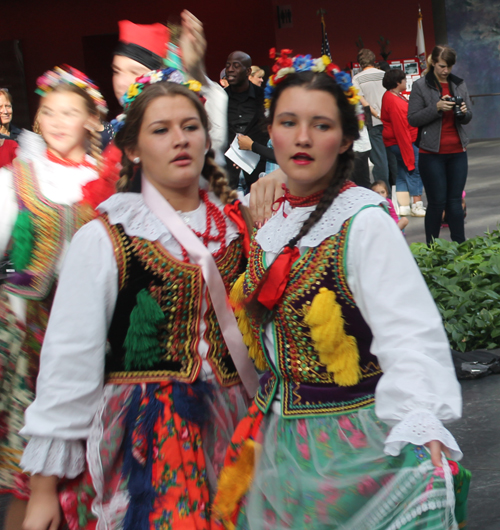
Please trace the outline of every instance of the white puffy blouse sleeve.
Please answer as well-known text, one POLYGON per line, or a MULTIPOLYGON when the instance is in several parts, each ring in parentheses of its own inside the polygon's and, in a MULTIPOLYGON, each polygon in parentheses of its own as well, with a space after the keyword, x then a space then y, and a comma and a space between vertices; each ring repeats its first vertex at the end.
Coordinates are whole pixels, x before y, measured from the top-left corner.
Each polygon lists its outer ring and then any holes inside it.
POLYGON ((205 107, 209 118, 210 126, 210 135, 212 146, 216 155, 216 162, 221 165, 225 165, 224 151, 227 147, 227 116, 228 96, 222 87, 218 84, 206 77, 206 84, 202 87, 201 94, 206 98, 205 107))
POLYGON ((111 242, 102 223, 96 220, 89 223, 77 232, 72 241, 63 265, 41 353, 36 398, 25 414, 25 425, 20 434, 31 437, 20 464, 26 472, 72 478, 83 471, 85 460, 82 441, 88 437, 90 426, 102 395, 104 379, 104 362, 107 334, 116 302, 118 272, 111 242))
POLYGON ((378 358, 383 374, 377 386, 375 396, 375 409, 378 417, 393 427, 386 441, 385 453, 396 456, 407 443, 422 445, 432 440, 439 440, 450 450, 452 458, 460 459, 462 454, 456 441, 443 424, 461 417, 461 390, 455 374, 449 346, 440 315, 423 278, 403 236, 396 224, 381 208, 369 208, 360 212, 353 221, 348 240, 347 259, 347 280, 357 304, 373 335, 371 351, 378 358))

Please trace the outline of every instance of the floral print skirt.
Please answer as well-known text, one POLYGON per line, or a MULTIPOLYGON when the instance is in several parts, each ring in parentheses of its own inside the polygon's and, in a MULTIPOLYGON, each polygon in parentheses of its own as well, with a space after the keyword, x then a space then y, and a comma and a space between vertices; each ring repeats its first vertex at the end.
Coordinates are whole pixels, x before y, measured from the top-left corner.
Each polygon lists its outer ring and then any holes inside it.
MULTIPOLYGON (((213 378, 207 386, 210 392, 202 397, 209 418, 202 425, 189 419, 185 398, 193 397, 190 385, 183 385, 181 390, 172 382, 150 385, 106 385, 100 407, 93 421, 87 445, 87 467, 83 474, 63 486, 60 493, 61 505, 70 530, 108 529, 159 530, 177 529, 206 530, 215 528, 211 521, 210 507, 215 491, 218 474, 223 464, 225 454, 235 427, 247 412, 248 400, 242 385, 222 389, 213 378), (135 424, 131 429, 131 411, 135 424)), ((188 406, 197 405, 193 400, 188 406)))
POLYGON ((397 458, 384 455, 384 442, 390 428, 376 417, 373 406, 342 415, 301 419, 286 419, 272 412, 263 418, 255 440, 258 444, 255 472, 251 488, 240 504, 238 513, 226 527, 253 530, 289 529, 342 530, 458 530, 457 515, 461 528, 465 528, 465 503, 471 474, 454 462, 447 462, 443 468, 434 468, 428 450, 408 444, 397 458))
POLYGON ((34 401, 41 346, 47 325, 55 289, 54 287, 46 299, 39 301, 29 300, 26 305, 26 325, 19 321, 12 307, 9 295, 0 286, 0 494, 11 494, 22 500, 28 500, 30 495, 29 476, 22 471, 19 464, 27 442, 19 432, 24 425, 24 411, 34 401))

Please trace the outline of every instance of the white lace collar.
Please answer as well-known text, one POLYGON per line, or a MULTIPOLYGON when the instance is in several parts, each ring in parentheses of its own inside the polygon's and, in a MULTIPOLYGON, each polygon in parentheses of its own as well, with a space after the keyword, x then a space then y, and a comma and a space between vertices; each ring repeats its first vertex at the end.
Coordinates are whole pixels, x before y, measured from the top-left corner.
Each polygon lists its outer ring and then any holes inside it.
MULTIPOLYGON (((347 190, 337 197, 332 204, 324 214, 321 219, 299 243, 299 247, 316 247, 326 239, 338 233, 345 221, 360 211, 364 207, 372 205, 387 204, 384 198, 372 191, 362 187, 355 187, 347 190)), ((284 203, 268 222, 257 233, 256 240, 265 252, 278 253, 299 231, 301 227, 316 206, 292 208, 288 203, 284 203), (286 218, 283 213, 287 214, 286 218)))
MULTIPOLYGON (((174 239, 165 226, 146 205, 141 193, 117 193, 98 206, 99 212, 108 214, 110 224, 121 224, 129 237, 141 237, 151 241, 161 240, 162 244, 174 239)), ((189 227, 199 232, 204 232, 206 228, 206 206, 202 201, 196 210, 189 212, 177 212, 189 227)), ((240 236, 236 226, 224 216, 226 220, 226 245, 240 236)), ((214 193, 209 192, 207 197, 223 212, 224 206, 214 193)), ((215 223, 212 223, 212 234, 216 234, 215 223)))

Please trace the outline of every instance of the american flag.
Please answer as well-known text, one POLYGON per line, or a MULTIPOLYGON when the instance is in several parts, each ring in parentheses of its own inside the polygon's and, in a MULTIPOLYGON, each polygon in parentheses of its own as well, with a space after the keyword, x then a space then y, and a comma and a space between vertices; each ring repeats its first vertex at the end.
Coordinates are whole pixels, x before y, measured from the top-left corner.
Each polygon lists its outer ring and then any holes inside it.
POLYGON ((322 12, 321 17, 322 36, 321 55, 325 55, 329 57, 331 60, 331 55, 329 43, 326 30, 326 26, 323 13, 322 12))

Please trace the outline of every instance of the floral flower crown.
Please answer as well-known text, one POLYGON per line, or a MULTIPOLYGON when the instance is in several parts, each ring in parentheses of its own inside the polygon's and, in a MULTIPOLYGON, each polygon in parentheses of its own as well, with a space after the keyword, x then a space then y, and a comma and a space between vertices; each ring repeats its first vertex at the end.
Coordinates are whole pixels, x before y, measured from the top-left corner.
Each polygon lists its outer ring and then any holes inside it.
POLYGON ((122 103, 124 112, 110 122, 116 134, 123 126, 128 112, 132 104, 148 85, 163 82, 170 82, 179 84, 186 87, 197 94, 204 103, 205 100, 200 93, 202 86, 197 80, 186 80, 183 73, 179 70, 173 67, 169 67, 161 70, 153 70, 137 78, 135 82, 130 86, 122 98, 122 103))
POLYGON ((34 91, 41 96, 44 97, 60 85, 65 84, 76 86, 85 91, 92 99, 99 113, 103 116, 107 115, 108 110, 106 102, 103 96, 96 85, 85 74, 73 67, 66 65, 59 66, 61 67, 56 66, 53 70, 49 70, 37 79, 37 89, 34 91))
POLYGON ((270 107, 277 85, 285 79, 289 74, 307 71, 319 73, 324 72, 335 80, 338 86, 342 89, 350 104, 356 106, 356 113, 360 129, 364 128, 364 113, 360 103, 360 99, 357 88, 353 86, 351 77, 348 73, 341 71, 339 67, 333 63, 329 57, 325 55, 319 58, 312 58, 311 55, 299 55, 291 58, 292 50, 288 49, 282 49, 280 54, 276 54, 276 48, 270 49, 270 58, 276 59, 276 63, 272 67, 273 75, 270 76, 264 92, 264 104, 267 109, 270 107))
POLYGON ((137 78, 134 84, 130 85, 122 100, 124 111, 126 115, 130 107, 135 100, 148 85, 163 82, 170 82, 179 84, 185 86, 190 90, 196 93, 200 96, 200 91, 202 87, 201 83, 195 80, 186 80, 183 74, 180 70, 171 67, 164 69, 151 71, 137 78))

